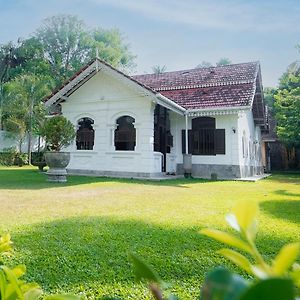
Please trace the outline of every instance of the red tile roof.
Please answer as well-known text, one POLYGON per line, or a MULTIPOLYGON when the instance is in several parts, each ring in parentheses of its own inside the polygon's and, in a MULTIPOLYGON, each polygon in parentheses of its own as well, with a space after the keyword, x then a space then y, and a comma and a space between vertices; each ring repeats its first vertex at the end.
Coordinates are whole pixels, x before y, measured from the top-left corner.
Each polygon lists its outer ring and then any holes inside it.
POLYGON ((149 74, 132 76, 133 79, 158 92, 186 109, 194 109, 223 107, 246 106, 250 105, 255 92, 255 83, 259 66, 258 62, 245 63, 206 68, 199 68, 187 70, 171 72, 167 72, 160 74, 149 74))

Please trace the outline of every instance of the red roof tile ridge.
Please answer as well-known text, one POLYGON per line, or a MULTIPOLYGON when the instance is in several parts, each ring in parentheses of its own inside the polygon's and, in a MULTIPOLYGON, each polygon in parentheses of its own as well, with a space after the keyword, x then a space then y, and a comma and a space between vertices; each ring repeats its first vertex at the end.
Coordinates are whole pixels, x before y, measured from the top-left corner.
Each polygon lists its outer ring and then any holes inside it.
POLYGON ((214 87, 232 85, 236 85, 254 83, 255 81, 255 79, 251 80, 247 80, 233 81, 227 81, 229 82, 223 81, 217 82, 215 83, 201 84, 187 85, 181 86, 167 87, 155 88, 155 91, 161 91, 176 90, 180 90, 197 88, 214 87))
POLYGON ((155 73, 151 73, 139 74, 129 75, 132 77, 146 76, 150 75, 154 75, 159 76, 174 73, 180 73, 189 72, 197 70, 206 70, 213 69, 224 68, 233 66, 250 65, 250 64, 252 65, 256 64, 257 66, 259 63, 259 61, 249 61, 251 62, 247 62, 239 63, 229 64, 218 66, 204 67, 185 69, 182 70, 168 71, 157 74, 155 73))

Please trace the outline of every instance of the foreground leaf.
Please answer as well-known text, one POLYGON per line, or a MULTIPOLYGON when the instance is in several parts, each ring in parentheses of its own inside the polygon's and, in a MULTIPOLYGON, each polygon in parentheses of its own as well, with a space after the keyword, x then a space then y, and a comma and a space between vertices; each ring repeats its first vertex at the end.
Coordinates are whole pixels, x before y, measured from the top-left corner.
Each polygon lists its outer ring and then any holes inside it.
POLYGON ((289 244, 284 246, 280 251, 273 263, 272 269, 274 273, 274 274, 279 276, 284 274, 292 265, 295 261, 299 255, 300 249, 300 243, 292 243, 294 244, 289 244))
POLYGON ((204 283, 201 289, 201 295, 200 300, 238 300, 240 296, 244 293, 248 286, 248 283, 243 278, 232 273, 226 269, 220 267, 215 269, 206 276, 204 283))
POLYGON ((200 232, 200 233, 212 238, 228 245, 239 249, 245 251, 250 254, 252 253, 252 251, 250 247, 247 243, 231 234, 218 230, 212 229, 202 229, 200 232))
POLYGON ((130 256, 133 262, 134 266, 135 275, 137 280, 143 280, 143 279, 149 282, 162 283, 162 281, 156 271, 146 263, 139 257, 135 254, 131 253, 130 256))
POLYGON ((35 289, 31 289, 24 294, 24 300, 36 300, 40 298, 42 294, 42 291, 40 289, 34 288, 35 289))
POLYGON ((249 260, 246 257, 239 253, 233 250, 229 249, 221 249, 216 252, 222 255, 231 261, 242 269, 246 271, 247 273, 252 275, 253 273, 251 269, 251 264, 249 260))
POLYGON ((241 230, 245 235, 247 237, 252 240, 254 239, 257 232, 257 218, 259 211, 258 205, 256 202, 247 200, 243 201, 240 201, 234 206, 232 211, 236 218, 238 223, 241 230))
POLYGON ((278 300, 294 300, 294 290, 293 283, 290 279, 272 278, 273 279, 268 279, 260 281, 252 286, 241 296, 240 300, 278 300))

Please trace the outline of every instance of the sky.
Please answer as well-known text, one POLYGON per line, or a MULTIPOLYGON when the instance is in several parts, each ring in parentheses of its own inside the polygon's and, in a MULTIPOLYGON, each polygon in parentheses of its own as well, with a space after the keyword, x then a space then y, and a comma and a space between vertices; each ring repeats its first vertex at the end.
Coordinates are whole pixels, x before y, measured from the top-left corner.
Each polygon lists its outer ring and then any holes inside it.
POLYGON ((0 0, 0 44, 5 43, 11 40, 16 41, 19 37, 27 38, 39 27, 45 18, 59 14, 69 14, 76 15, 83 20, 89 28, 102 27, 107 29, 116 28, 120 29, 130 46, 131 51, 137 56, 135 73, 149 73, 154 65, 166 66, 168 71, 194 68, 203 61, 214 63, 223 57, 227 57, 234 63, 246 62, 259 60, 261 62, 263 86, 276 86, 279 78, 286 69, 289 64, 296 60, 300 60, 300 53, 296 46, 300 41, 300 0, 46 0, 0 0))

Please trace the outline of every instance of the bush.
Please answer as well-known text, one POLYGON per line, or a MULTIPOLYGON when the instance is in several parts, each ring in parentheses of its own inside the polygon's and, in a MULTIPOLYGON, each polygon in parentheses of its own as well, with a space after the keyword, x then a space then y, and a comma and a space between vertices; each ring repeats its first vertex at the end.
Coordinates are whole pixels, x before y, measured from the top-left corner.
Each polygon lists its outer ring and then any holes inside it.
POLYGON ((47 148, 52 151, 60 151, 64 147, 69 146, 73 141, 76 135, 73 124, 63 116, 58 116, 51 117, 46 120, 41 130, 41 134, 45 137, 47 148))
POLYGON ((24 153, 18 153, 15 148, 9 148, 5 149, 2 149, 5 151, 0 153, 0 165, 8 166, 12 166, 14 165, 19 166, 23 166, 24 164, 28 164, 28 155, 24 153))

